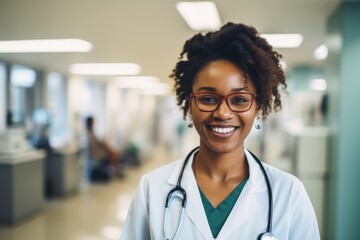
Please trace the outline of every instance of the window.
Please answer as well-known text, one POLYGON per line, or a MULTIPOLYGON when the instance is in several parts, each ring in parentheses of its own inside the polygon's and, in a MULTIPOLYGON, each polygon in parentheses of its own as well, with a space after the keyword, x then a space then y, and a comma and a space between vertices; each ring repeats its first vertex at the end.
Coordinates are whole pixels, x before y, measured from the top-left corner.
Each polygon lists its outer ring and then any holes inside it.
POLYGON ((4 132, 6 128, 6 111, 7 107, 6 102, 6 95, 7 97, 6 90, 6 67, 4 63, 0 63, 0 134, 4 133, 4 132))
POLYGON ((11 115, 9 115, 11 123, 11 125, 20 126, 25 126, 27 120, 31 119, 31 113, 34 106, 34 100, 32 94, 34 85, 37 77, 35 70, 25 66, 19 65, 12 65, 10 71, 10 89, 9 108, 11 115))
MULTIPOLYGON (((60 74, 56 73, 49 73, 47 77, 47 94, 48 110, 50 125, 50 142, 53 147, 58 147, 64 144, 68 140, 69 132, 68 123, 67 104, 66 81, 64 77, 60 74)), ((40 116, 44 116, 47 114, 43 114, 40 116)))

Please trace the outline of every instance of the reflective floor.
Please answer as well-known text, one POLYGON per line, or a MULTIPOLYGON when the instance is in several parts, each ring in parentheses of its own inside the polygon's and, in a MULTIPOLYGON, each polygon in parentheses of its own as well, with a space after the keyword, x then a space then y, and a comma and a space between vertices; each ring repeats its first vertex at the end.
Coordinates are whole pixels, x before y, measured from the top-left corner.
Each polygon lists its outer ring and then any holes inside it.
POLYGON ((55 200, 47 201, 42 210, 11 226, 4 225, 0 226, 0 240, 101 240, 119 239, 121 228, 125 218, 135 189, 142 174, 173 159, 173 156, 163 148, 159 148, 144 160, 140 167, 127 169, 125 178, 115 178, 110 183, 104 184, 83 184, 79 192, 55 200))

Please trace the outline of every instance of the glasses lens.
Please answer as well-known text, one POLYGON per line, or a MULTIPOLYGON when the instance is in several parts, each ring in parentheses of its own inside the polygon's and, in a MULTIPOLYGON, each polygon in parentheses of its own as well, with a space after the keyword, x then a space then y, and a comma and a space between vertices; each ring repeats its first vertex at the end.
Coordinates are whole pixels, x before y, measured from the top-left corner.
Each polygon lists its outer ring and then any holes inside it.
POLYGON ((220 101, 219 98, 219 96, 211 94, 203 94, 195 96, 195 99, 197 106, 200 110, 207 111, 214 111, 217 107, 220 101))
POLYGON ((229 96, 228 100, 228 104, 232 111, 247 111, 251 107, 253 99, 253 97, 251 94, 243 93, 238 93, 240 94, 236 94, 229 96))

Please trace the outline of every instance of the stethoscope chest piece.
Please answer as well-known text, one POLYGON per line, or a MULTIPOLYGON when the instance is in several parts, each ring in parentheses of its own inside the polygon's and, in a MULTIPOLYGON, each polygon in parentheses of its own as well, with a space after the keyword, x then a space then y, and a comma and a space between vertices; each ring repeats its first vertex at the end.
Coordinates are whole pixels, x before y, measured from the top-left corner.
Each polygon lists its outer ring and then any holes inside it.
POLYGON ((259 239, 260 240, 278 240, 277 238, 274 234, 270 233, 264 233, 264 235, 263 233, 259 239))

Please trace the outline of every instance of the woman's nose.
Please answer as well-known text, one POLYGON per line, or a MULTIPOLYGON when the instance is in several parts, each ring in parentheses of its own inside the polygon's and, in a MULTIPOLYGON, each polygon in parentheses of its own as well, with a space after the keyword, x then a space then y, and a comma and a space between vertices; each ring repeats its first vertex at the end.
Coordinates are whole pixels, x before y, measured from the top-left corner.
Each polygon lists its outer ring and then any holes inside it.
POLYGON ((234 115, 234 113, 229 107, 224 98, 220 103, 220 104, 217 109, 213 112, 213 117, 218 118, 216 119, 224 120, 231 119, 234 115))

